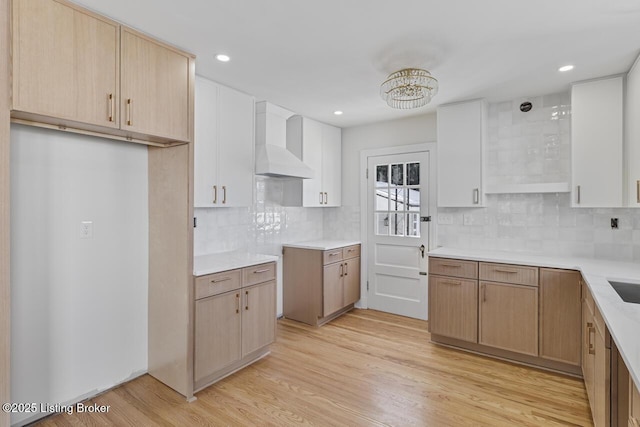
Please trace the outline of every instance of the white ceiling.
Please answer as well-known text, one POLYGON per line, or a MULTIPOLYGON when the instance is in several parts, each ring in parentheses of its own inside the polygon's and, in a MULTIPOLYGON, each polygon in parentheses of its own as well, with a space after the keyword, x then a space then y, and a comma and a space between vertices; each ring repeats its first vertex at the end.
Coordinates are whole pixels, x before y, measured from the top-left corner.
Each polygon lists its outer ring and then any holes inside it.
POLYGON ((76 0, 80 4, 197 54, 197 73, 309 117, 342 127, 430 112, 439 104, 482 97, 492 102, 568 90, 570 82, 628 71, 640 50, 640 0, 394 0, 112 0, 76 0), (440 91, 428 107, 409 111, 392 110, 379 98, 379 85, 389 73, 407 67, 427 68, 440 82, 440 91), (232 57, 229 63, 220 63, 213 58, 215 53, 225 53, 232 57), (572 72, 559 73, 556 68, 567 63, 576 65, 572 72), (333 110, 344 110, 343 116, 333 116, 333 110))

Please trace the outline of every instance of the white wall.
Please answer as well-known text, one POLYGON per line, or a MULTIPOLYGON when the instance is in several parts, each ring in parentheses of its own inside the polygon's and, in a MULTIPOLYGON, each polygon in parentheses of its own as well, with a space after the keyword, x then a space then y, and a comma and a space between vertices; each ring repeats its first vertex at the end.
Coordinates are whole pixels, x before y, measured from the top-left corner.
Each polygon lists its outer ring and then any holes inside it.
POLYGON ((325 209, 324 214, 323 234, 325 238, 334 239, 360 240, 360 182, 361 178, 360 167, 360 155, 362 150, 414 144, 436 141, 436 113, 422 115, 348 128, 342 130, 342 207, 325 209))
MULTIPOLYGON (((66 403, 110 387, 147 370, 148 214, 147 184, 147 150, 144 146, 12 124, 11 139, 11 328, 11 390, 13 402, 35 402, 66 403), (80 221, 93 221, 93 239, 80 239, 80 221)), ((12 424, 27 419, 29 414, 12 417, 12 424)))
POLYGON ((436 125, 436 113, 416 116, 343 129, 342 134, 342 175, 343 179, 342 194, 342 206, 360 206, 360 152, 367 149, 380 148, 429 142, 433 142, 437 140, 436 125))

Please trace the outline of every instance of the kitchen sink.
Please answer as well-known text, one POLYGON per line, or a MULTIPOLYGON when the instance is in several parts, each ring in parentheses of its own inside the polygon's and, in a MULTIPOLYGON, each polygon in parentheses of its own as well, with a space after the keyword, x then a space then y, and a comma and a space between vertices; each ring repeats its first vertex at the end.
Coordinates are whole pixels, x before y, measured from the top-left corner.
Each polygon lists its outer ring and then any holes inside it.
POLYGON ((640 304, 640 284, 629 283, 614 281, 609 281, 610 284, 622 299, 624 301, 630 303, 635 303, 640 304))

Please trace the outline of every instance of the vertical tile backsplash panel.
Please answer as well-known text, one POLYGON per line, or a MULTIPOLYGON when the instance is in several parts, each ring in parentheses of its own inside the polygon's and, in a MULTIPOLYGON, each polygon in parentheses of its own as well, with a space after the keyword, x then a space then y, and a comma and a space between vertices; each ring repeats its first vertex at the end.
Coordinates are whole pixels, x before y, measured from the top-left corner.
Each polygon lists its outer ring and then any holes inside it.
POLYGON ((274 178, 255 177, 254 204, 247 208, 195 208, 198 225, 194 232, 194 255, 199 255, 237 250, 274 255, 280 255, 282 243, 318 239, 323 238, 323 208, 282 207, 283 191, 283 180, 274 178))
MULTIPOLYGON (((553 255, 565 255, 640 262, 640 209, 602 209, 570 208, 570 193, 546 193, 542 194, 486 194, 486 208, 438 208, 437 238, 439 246, 526 252, 553 255), (610 226, 610 218, 619 218, 619 229, 613 230, 610 226)), ((503 184, 525 184, 559 182, 570 182, 570 93, 562 93, 489 105, 488 141, 485 150, 486 159, 485 172, 487 188, 503 184), (520 112, 519 107, 523 101, 532 101, 533 109, 527 113, 520 112)))
POLYGON ((489 104, 488 121, 488 136, 485 148, 486 188, 503 184, 526 184, 570 182, 570 111, 570 93, 563 93, 489 104), (532 109, 527 112, 520 111, 520 104, 526 101, 532 103, 532 109))

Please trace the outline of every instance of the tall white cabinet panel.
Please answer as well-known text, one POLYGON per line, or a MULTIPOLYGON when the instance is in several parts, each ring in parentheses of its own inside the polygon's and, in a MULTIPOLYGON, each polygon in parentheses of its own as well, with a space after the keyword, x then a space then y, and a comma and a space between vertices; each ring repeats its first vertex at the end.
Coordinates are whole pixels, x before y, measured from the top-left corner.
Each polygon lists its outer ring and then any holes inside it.
POLYGON ((637 59, 627 76, 625 115, 626 150, 625 157, 627 160, 627 196, 628 206, 633 207, 640 207, 640 58, 637 59))
POLYGON ((483 147, 486 136, 486 103, 482 100, 471 101, 441 106, 437 109, 438 154, 437 181, 438 191, 437 195, 439 207, 480 207, 484 206, 483 187, 483 147))
POLYGON ((341 206, 341 186, 342 178, 341 159, 342 155, 341 132, 340 128, 327 125, 323 125, 322 130, 322 169, 324 206, 335 207, 341 206))
POLYGON ((203 78, 196 78, 194 168, 194 199, 195 207, 246 207, 252 205, 254 168, 254 98, 250 96, 203 78))
POLYGON ((219 182, 221 189, 219 205, 231 207, 247 207, 252 205, 254 180, 254 123, 255 113, 254 109, 255 103, 254 98, 245 94, 223 86, 219 86, 219 127, 218 160, 219 182))
POLYGON ((218 115, 218 85, 211 81, 196 76, 195 85, 195 123, 194 154, 195 158, 194 167, 194 207, 215 207, 217 188, 218 165, 217 156, 218 127, 217 123, 218 115))
POLYGON ((341 207, 342 161, 341 129, 300 116, 293 116, 287 120, 287 149, 293 153, 315 172, 315 177, 311 179, 295 180, 290 181, 285 184, 284 205, 311 207, 341 207))
POLYGON ((572 87, 572 207, 621 207, 623 203, 623 76, 576 83, 572 87))

